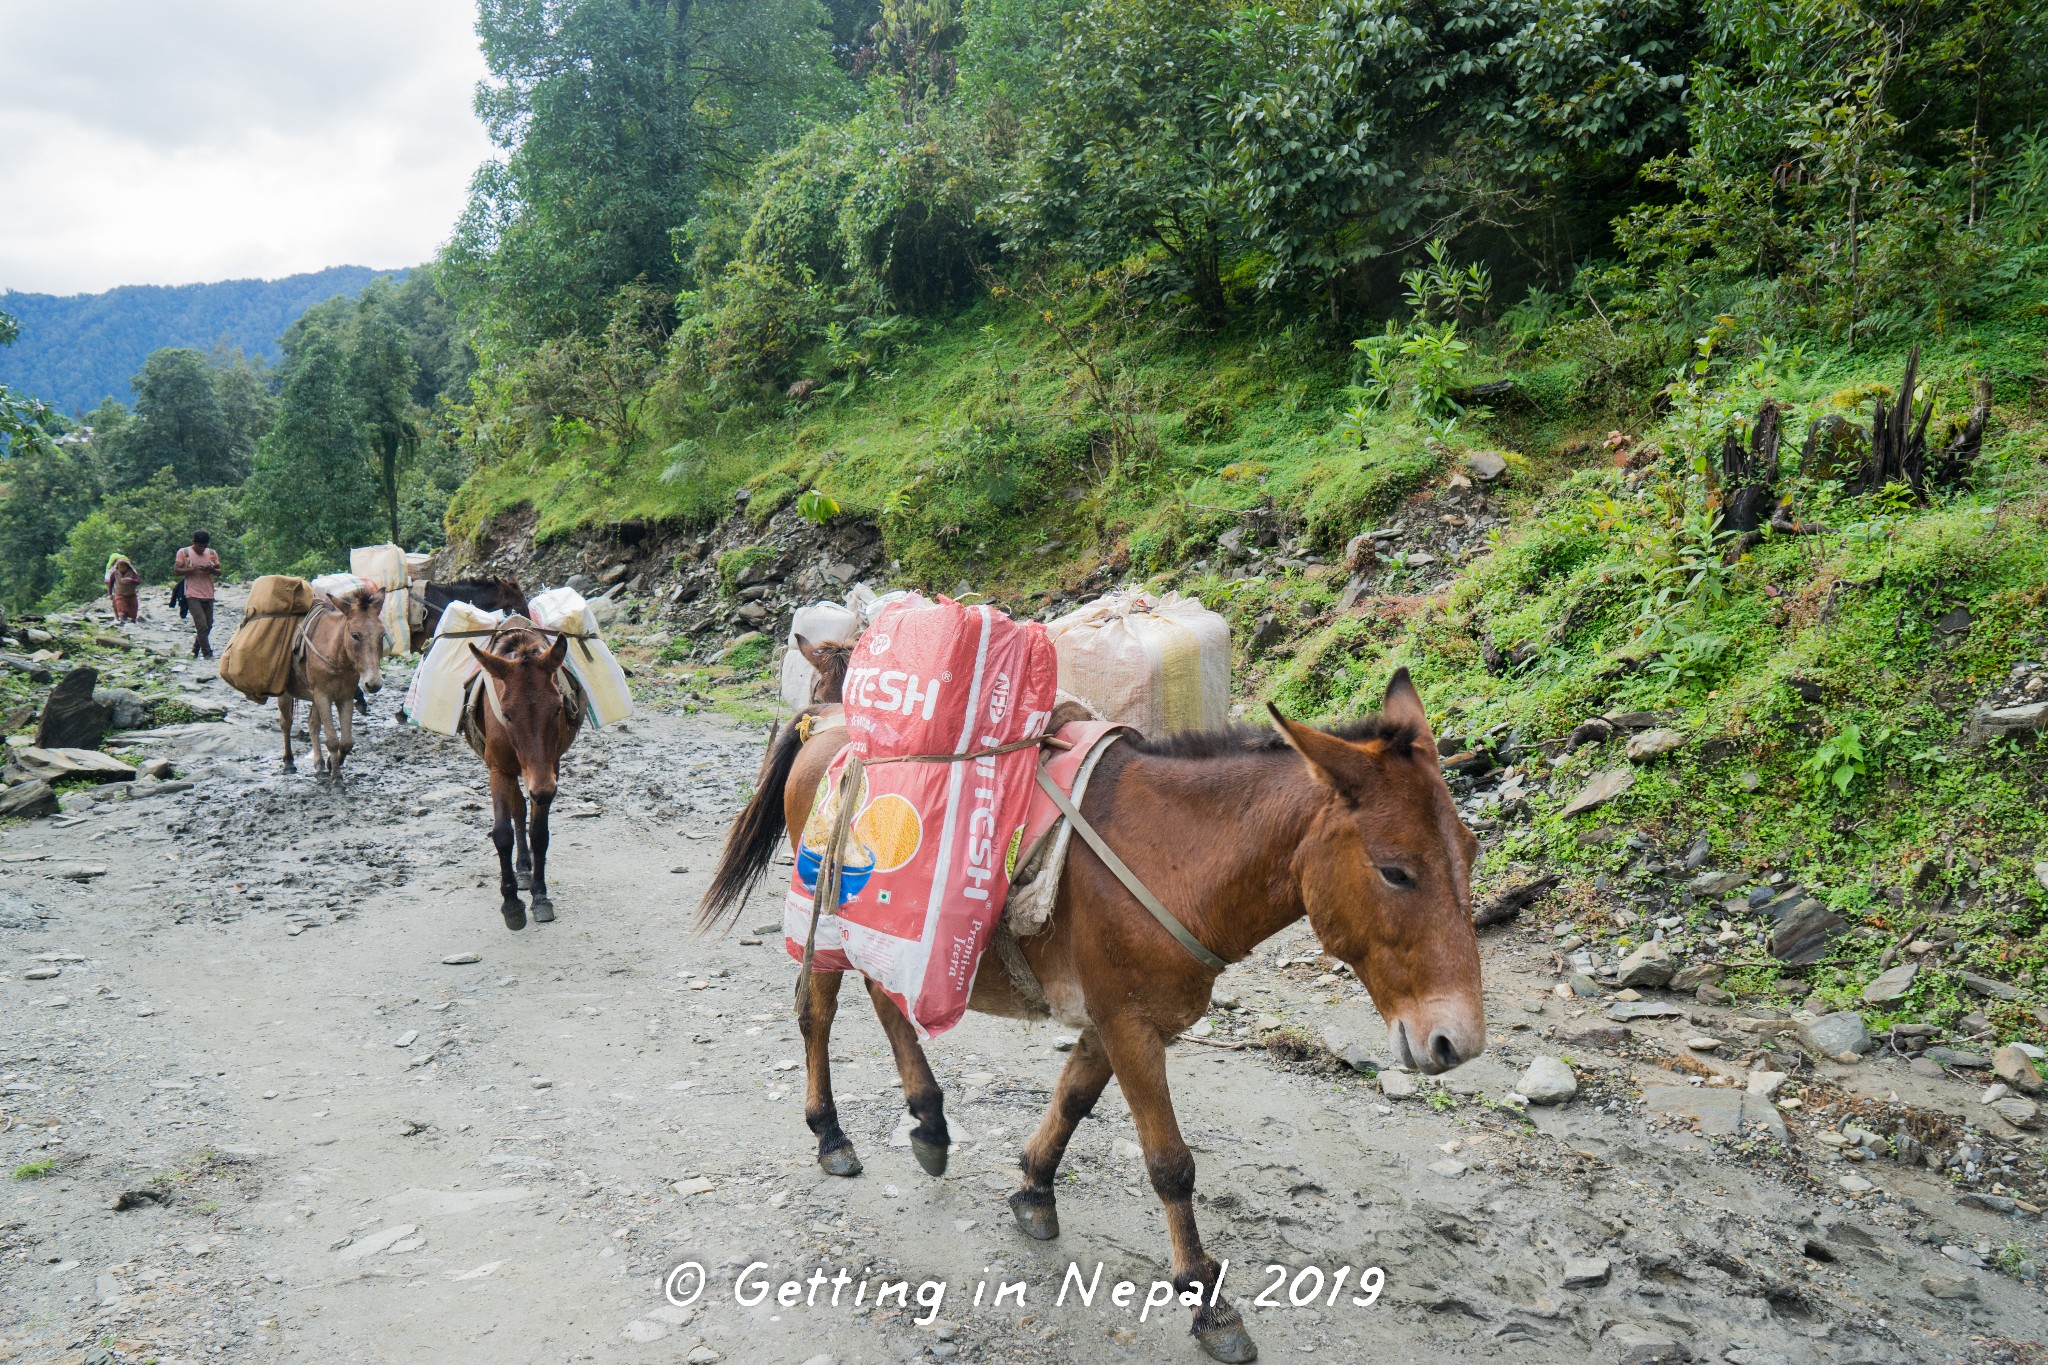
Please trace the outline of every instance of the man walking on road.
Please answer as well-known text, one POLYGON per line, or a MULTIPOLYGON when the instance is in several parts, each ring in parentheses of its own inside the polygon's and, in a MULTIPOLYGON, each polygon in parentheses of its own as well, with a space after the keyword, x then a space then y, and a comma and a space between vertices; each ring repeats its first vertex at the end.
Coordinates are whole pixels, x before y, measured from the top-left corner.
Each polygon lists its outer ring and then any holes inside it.
POLYGON ((221 563, 219 556, 210 549, 210 534, 201 529, 193 533, 191 546, 178 550, 173 571, 183 582, 185 599, 189 609, 195 633, 193 657, 214 658, 209 637, 214 618, 215 582, 221 563))

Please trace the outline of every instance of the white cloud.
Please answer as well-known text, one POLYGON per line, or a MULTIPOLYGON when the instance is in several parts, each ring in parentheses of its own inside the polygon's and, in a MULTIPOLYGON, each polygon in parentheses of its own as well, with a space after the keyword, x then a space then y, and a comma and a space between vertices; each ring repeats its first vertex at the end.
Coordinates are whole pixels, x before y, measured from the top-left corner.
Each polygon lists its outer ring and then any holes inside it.
POLYGON ((124 283, 172 284, 251 276, 271 277, 338 264, 398 267, 429 259, 461 211, 471 171, 493 151, 470 106, 482 69, 468 0, 0 0, 0 287, 56 293, 93 292, 124 283))

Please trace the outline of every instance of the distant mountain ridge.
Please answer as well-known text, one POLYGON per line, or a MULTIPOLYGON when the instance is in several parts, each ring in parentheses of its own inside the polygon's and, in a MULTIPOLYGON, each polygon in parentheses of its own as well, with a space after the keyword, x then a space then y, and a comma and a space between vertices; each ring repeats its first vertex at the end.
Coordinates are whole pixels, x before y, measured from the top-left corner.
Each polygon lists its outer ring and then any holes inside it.
POLYGON ((402 280, 409 271, 340 266, 274 280, 245 279, 180 286, 122 286, 100 294, 63 296, 13 291, 0 292, 0 312, 11 314, 21 325, 21 337, 12 347, 0 348, 0 382, 73 415, 87 411, 109 395, 132 404, 130 381, 152 350, 177 345, 210 352, 221 341, 253 358, 278 359, 278 338, 307 308, 338 295, 354 296, 380 275, 402 280))

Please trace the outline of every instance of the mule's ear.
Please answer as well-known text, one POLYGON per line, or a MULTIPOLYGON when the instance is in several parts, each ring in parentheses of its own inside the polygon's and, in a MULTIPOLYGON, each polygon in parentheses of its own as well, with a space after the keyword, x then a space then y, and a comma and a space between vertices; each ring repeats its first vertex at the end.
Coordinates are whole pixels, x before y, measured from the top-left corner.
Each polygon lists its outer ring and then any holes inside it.
POLYGON ((1289 744, 1305 761, 1317 780, 1348 798, 1357 796, 1365 787, 1369 776, 1367 761, 1352 744, 1338 737, 1288 719, 1272 704, 1268 703, 1268 710, 1276 727, 1289 744))
POLYGON ((817 671, 824 672, 835 656, 843 651, 844 646, 831 642, 813 642, 801 635, 795 635, 794 643, 800 655, 817 671))
POLYGON ((508 680, 515 668, 514 662, 493 654, 472 641, 468 647, 484 670, 501 681, 508 680))
POLYGON ((1435 754, 1435 739, 1428 722, 1424 706, 1407 668, 1403 667, 1397 670, 1389 682, 1383 698, 1382 712, 1390 721, 1414 727, 1417 733, 1417 748, 1427 745, 1431 755, 1435 754))
POLYGON ((558 634, 543 661, 550 672, 557 670, 562 667, 566 660, 568 648, 568 636, 558 634))

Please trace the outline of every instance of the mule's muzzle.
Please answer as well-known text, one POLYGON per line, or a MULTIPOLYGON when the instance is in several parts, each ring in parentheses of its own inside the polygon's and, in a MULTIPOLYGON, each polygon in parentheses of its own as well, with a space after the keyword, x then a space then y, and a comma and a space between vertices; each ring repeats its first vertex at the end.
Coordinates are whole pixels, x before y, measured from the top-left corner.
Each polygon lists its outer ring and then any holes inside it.
POLYGON ((361 684, 366 693, 374 694, 381 691, 383 685, 380 678, 375 678, 361 684))
POLYGON ((1426 1074, 1440 1074, 1471 1060, 1484 1051, 1486 1039, 1483 1018, 1472 1020, 1431 1016, 1433 1012, 1425 1010, 1413 1021, 1404 1018, 1396 1021, 1391 1030, 1391 1045, 1396 1059, 1403 1065, 1426 1074))

